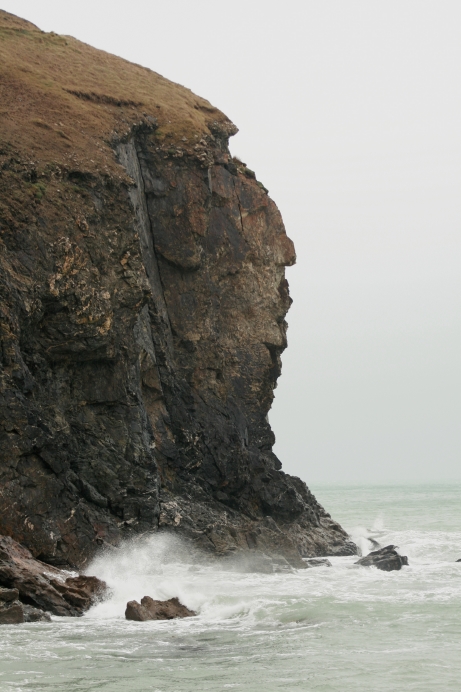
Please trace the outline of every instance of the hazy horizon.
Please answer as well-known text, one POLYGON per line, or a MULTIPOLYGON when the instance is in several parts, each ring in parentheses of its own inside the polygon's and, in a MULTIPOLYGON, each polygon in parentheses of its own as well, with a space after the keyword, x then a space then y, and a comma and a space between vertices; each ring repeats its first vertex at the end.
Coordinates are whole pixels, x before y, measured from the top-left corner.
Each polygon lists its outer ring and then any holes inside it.
POLYGON ((356 0, 266 2, 235 0, 231 6, 205 0, 177 0, 159 5, 140 0, 69 4, 51 0, 2 0, 0 7, 35 23, 43 30, 72 35, 80 40, 146 66, 186 86, 225 112, 241 130, 230 142, 231 151, 254 169, 279 207, 298 254, 298 264, 286 272, 294 302, 288 316, 288 349, 283 356, 283 369, 270 419, 277 438, 275 450, 287 472, 300 476, 310 485, 346 482, 350 484, 460 481, 461 345, 461 199, 461 5, 453 1, 393 0, 384 3, 356 0))

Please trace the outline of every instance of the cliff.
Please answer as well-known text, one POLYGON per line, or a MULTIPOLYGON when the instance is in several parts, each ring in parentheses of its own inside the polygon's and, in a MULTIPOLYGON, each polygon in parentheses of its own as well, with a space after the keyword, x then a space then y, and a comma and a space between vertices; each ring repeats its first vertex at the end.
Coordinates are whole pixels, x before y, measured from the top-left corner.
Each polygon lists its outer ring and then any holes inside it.
POLYGON ((236 127, 207 101, 151 71, 90 47, 72 38, 44 33, 29 23, 0 10, 0 310, 0 532, 26 545, 36 558, 54 565, 84 565, 98 548, 147 531, 168 530, 184 534, 199 547, 220 554, 255 548, 284 555, 297 565, 300 557, 355 552, 343 529, 322 508, 301 480, 286 475, 272 449, 274 438, 267 419, 280 369, 280 355, 286 346, 286 313, 290 304, 285 268, 295 262, 295 254, 276 206, 250 169, 230 156, 227 144, 236 127))

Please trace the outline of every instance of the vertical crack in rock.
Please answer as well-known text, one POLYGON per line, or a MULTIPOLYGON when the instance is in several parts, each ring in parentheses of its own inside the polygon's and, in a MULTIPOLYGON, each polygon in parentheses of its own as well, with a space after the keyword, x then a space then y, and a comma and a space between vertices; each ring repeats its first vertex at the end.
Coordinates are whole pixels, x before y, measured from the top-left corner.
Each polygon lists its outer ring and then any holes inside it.
POLYGON ((136 228, 139 236, 143 262, 151 287, 151 295, 158 316, 165 326, 164 333, 165 342, 164 346, 171 359, 173 352, 173 347, 169 317, 165 302, 163 290, 153 243, 153 231, 146 204, 144 179, 137 151, 135 137, 133 136, 126 142, 118 144, 116 150, 120 161, 129 175, 133 180, 135 185, 129 189, 129 195, 136 217, 136 228))
POLYGON ((238 190, 235 184, 235 181, 233 181, 235 193, 237 198, 238 203, 238 207, 240 219, 240 223, 242 236, 243 236, 244 230, 243 222, 242 209, 239 196, 238 194, 238 190))

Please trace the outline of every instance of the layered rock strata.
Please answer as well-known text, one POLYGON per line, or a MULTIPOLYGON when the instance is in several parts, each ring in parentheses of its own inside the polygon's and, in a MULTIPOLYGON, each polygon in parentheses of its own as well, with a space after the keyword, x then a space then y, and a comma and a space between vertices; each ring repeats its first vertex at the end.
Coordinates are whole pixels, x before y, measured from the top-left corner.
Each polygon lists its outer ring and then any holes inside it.
POLYGON ((267 419, 280 369, 280 356, 286 345, 286 313, 290 304, 285 268, 295 262, 295 252, 274 202, 249 168, 229 155, 228 139, 237 129, 209 103, 152 72, 96 50, 69 38, 46 33, 0 10, 0 55, 3 67, 0 160, 0 321, 0 531, 27 545, 35 556, 53 565, 84 565, 99 547, 117 545, 124 538, 147 531, 168 530, 181 533, 201 548, 222 555, 249 549, 284 555, 293 565, 303 566, 301 557, 354 553, 355 547, 300 480, 285 474, 272 450, 274 436, 267 419))

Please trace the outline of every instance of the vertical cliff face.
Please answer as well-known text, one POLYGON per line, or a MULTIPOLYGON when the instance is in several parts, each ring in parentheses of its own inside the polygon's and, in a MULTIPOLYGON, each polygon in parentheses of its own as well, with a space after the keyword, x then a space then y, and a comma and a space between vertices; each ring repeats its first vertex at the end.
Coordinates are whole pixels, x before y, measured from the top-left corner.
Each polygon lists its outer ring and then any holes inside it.
POLYGON ((5 76, 2 96, 8 104, 0 147, 1 320, 0 457, 0 531, 26 544, 40 559, 57 564, 84 564, 99 546, 118 543, 123 537, 152 530, 179 531, 201 548, 221 554, 257 548, 286 555, 296 565, 300 555, 345 554, 355 550, 344 532, 321 507, 301 480, 285 475, 272 449, 274 438, 267 419, 280 369, 280 354, 286 346, 286 315, 290 302, 284 271, 296 258, 276 206, 252 171, 229 155, 227 140, 237 130, 220 112, 190 92, 150 72, 67 38, 51 36, 5 13, 0 13, 5 76))

